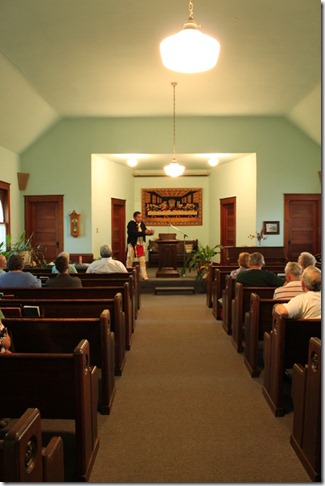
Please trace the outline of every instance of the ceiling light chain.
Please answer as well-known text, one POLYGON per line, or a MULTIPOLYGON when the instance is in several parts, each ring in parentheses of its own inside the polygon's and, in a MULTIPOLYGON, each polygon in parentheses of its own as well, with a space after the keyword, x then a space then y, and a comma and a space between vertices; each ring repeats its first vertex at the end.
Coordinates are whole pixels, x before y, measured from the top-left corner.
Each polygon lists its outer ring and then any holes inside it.
POLYGON ((176 94, 175 92, 177 84, 176 82, 172 82, 171 84, 173 87, 173 161, 177 162, 176 161, 176 94))
POLYGON ((173 158, 171 163, 165 166, 164 165, 164 170, 167 175, 173 177, 177 177, 183 174, 185 169, 185 166, 179 164, 176 159, 176 88, 177 84, 176 82, 172 82, 171 84, 173 88, 173 158))

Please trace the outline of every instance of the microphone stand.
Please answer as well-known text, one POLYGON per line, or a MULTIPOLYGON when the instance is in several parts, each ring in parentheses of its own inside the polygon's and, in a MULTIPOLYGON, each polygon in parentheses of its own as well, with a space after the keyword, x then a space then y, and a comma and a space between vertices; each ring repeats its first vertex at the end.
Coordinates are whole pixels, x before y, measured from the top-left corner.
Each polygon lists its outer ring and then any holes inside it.
POLYGON ((185 249, 185 238, 189 236, 186 234, 181 230, 170 223, 169 224, 170 228, 171 227, 182 234, 183 234, 183 264, 182 275, 180 276, 184 277, 186 272, 185 271, 185 254, 186 256, 185 249))

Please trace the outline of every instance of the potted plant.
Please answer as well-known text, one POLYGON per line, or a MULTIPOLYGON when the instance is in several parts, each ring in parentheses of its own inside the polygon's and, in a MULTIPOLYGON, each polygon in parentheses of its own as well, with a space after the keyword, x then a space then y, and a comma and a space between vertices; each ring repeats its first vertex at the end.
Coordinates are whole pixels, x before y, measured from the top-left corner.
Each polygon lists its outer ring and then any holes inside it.
POLYGON ((216 255, 220 253, 217 249, 221 249, 223 245, 216 245, 213 247, 208 246, 210 245, 203 246, 199 244, 197 250, 189 256, 185 262, 185 268, 189 270, 189 271, 196 270, 197 274, 195 279, 199 281, 206 278, 208 270, 209 263, 211 263, 211 259, 216 255))
POLYGON ((22 254, 24 260, 24 264, 30 266, 41 266, 47 263, 44 258, 43 248, 42 245, 32 246, 32 240, 33 234, 26 238, 26 234, 27 233, 23 232, 16 243, 12 243, 12 237, 9 233, 6 237, 6 242, 0 242, 0 252, 8 258, 11 254, 16 253, 22 254))

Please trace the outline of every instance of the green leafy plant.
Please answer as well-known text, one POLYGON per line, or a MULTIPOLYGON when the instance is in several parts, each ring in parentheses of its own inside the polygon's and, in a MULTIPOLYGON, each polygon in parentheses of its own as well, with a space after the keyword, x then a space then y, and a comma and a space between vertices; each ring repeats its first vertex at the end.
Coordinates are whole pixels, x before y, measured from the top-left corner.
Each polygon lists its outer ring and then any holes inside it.
POLYGON ((197 274, 195 279, 199 281, 206 277, 208 270, 209 263, 211 263, 211 259, 216 255, 220 253, 220 249, 222 249, 222 245, 216 245, 213 247, 208 246, 210 245, 203 246, 199 244, 197 250, 189 256, 185 262, 185 268, 189 270, 189 271, 196 270, 197 274))
POLYGON ((6 237, 6 241, 0 243, 0 252, 7 258, 14 253, 24 254, 25 265, 37 266, 41 266, 47 263, 46 262, 44 256, 44 247, 41 245, 33 246, 32 241, 33 233, 26 239, 26 233, 23 231, 16 243, 12 243, 12 237, 9 233, 6 237))

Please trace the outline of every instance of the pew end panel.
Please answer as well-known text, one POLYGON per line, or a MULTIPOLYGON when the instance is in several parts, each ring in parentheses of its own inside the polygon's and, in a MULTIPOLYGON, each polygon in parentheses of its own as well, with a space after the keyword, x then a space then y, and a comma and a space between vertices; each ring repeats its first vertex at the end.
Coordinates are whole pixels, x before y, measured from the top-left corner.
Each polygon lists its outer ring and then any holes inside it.
POLYGON ((71 354, 58 354, 36 353, 29 354, 17 353, 0 355, 0 372, 2 376, 10 376, 11 379, 2 381, 2 392, 0 396, 0 415, 19 417, 27 407, 34 406, 38 408, 43 418, 54 419, 74 419, 75 426, 76 479, 80 481, 88 481, 99 446, 99 440, 97 430, 97 411, 95 405, 98 401, 98 368, 90 366, 89 349, 89 343, 83 339, 71 354))
POLYGON ((295 364, 293 369, 292 386, 292 395, 294 403, 294 408, 292 432, 290 439, 290 443, 312 481, 321 482, 321 418, 322 414, 321 407, 321 341, 317 338, 311 338, 309 343, 308 358, 308 364, 304 366, 295 364))
POLYGON ((264 345, 265 351, 265 366, 263 394, 272 411, 275 416, 282 416, 287 412, 283 398, 283 380, 285 369, 292 369, 295 363, 305 365, 308 361, 309 340, 313 337, 321 338, 321 320, 317 319, 286 319, 275 314, 273 316, 272 330, 268 333, 264 333, 265 339, 264 345))
POLYGON ((244 362, 252 378, 260 376, 260 367, 263 367, 263 363, 261 363, 261 353, 263 342, 264 333, 272 330, 272 311, 275 304, 286 302, 282 300, 261 298, 257 293, 253 292, 250 297, 250 309, 245 315, 245 339, 244 362))
POLYGON ((42 447, 41 423, 41 419, 39 410, 35 408, 29 408, 16 420, 10 420, 6 426, 0 430, 0 480, 6 482, 64 482, 63 443, 61 437, 52 437, 46 447, 42 447))

